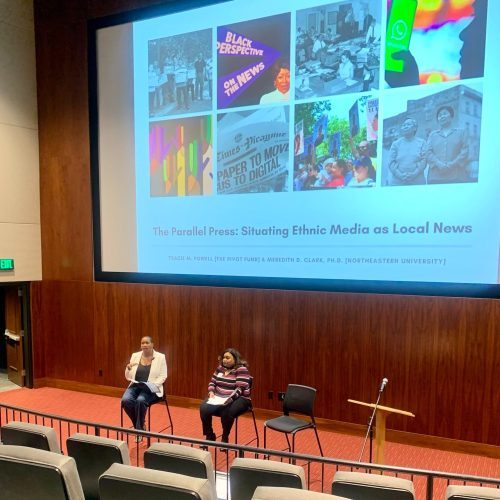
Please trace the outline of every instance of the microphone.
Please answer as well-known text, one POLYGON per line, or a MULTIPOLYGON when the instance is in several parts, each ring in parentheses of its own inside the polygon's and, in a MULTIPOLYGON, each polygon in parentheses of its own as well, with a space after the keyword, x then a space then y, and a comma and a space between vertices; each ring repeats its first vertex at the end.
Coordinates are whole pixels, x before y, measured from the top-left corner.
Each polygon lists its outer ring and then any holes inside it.
POLYGON ((383 378, 379 391, 381 393, 384 391, 386 384, 387 386, 388 380, 387 378, 383 378))

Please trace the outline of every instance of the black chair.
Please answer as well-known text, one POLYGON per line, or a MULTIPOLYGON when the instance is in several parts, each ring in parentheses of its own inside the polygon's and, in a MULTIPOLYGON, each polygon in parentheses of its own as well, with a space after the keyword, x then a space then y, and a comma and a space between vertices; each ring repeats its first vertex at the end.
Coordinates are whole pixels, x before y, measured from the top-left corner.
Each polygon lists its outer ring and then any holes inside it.
POLYGON ((284 415, 264 422, 264 448, 266 448, 266 432, 268 428, 285 434, 288 446, 288 451, 295 452, 295 434, 303 430, 312 428, 315 433, 321 456, 323 456, 323 453, 318 434, 313 412, 314 403, 316 395, 316 389, 306 386, 293 384, 289 384, 286 391, 283 403, 283 411, 284 415), (289 416, 290 413, 296 413, 308 416, 312 420, 308 421, 289 416), (292 434, 292 442, 291 446, 287 435, 292 434))
MULTIPOLYGON (((147 421, 147 430, 150 431, 151 429, 151 409, 153 405, 159 404, 163 404, 166 410, 169 423, 170 424, 163 428, 159 431, 160 433, 170 428, 170 432, 173 436, 174 431, 173 428, 173 424, 170 411, 167 397, 166 384, 163 384, 163 396, 155 401, 149 405, 146 415, 147 421)), ((124 426, 124 410, 121 404, 120 420, 122 429, 124 426)))

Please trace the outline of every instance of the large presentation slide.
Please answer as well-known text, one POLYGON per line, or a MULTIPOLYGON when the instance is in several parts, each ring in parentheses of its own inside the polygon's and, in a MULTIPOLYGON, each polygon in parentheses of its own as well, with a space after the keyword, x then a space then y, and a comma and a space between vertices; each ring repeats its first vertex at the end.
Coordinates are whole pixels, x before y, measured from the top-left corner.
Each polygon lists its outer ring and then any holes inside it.
POLYGON ((97 259, 102 273, 135 273, 168 282, 170 277, 222 277, 263 278, 318 280, 334 280, 495 285, 499 283, 500 185, 496 155, 500 112, 499 88, 500 2, 489 0, 372 0, 328 1, 315 0, 236 0, 197 7, 96 29, 96 58, 98 179, 97 259))

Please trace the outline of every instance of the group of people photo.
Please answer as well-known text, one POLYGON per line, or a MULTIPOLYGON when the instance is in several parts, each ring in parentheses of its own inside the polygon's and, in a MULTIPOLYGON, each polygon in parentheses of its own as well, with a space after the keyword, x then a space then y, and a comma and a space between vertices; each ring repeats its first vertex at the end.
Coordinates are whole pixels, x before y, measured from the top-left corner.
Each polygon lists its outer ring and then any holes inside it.
POLYGON ((356 157, 354 155, 348 158, 339 158, 329 157, 321 161, 314 161, 308 158, 305 163, 300 163, 294 177, 294 191, 301 191, 332 188, 353 187, 371 187, 375 185, 376 173, 372 160, 368 153, 369 146, 367 141, 362 141, 357 148, 356 157))
MULTIPOLYGON (((236 418, 247 411, 251 406, 251 380, 247 363, 235 348, 227 348, 220 354, 217 365, 208 383, 206 396, 200 406, 200 415, 202 431, 207 440, 216 441, 216 436, 212 424, 212 416, 220 417, 222 429, 221 442, 228 442, 230 433, 236 418)), ((164 384, 167 378, 167 365, 165 355, 155 350, 152 337, 144 336, 141 340, 141 350, 132 354, 129 362, 125 368, 125 377, 129 384, 122 397, 121 405, 135 429, 146 430, 145 423, 146 414, 151 404, 156 402, 164 396, 164 384)), ((142 436, 137 435, 136 442, 142 441, 142 436)))
POLYGON ((338 2, 298 11, 295 51, 296 70, 295 75, 296 86, 295 93, 297 99, 353 92, 366 91, 379 86, 380 49, 381 29, 380 18, 381 14, 380 1, 376 0, 364 1, 354 0, 349 2, 338 2))
POLYGON ((212 70, 213 66, 211 48, 212 41, 211 37, 212 30, 205 30, 188 34, 172 36, 149 42, 148 52, 149 70, 148 75, 149 97, 149 117, 159 117, 191 111, 208 111, 212 109, 212 70))
MULTIPOLYGON (((384 120, 382 164, 382 186, 422 185, 427 184, 448 184, 477 182, 478 178, 482 106, 481 84, 468 83, 449 86, 443 90, 424 95, 418 99, 412 99, 400 113, 390 116, 384 120)), ((399 109, 403 103, 394 99, 386 99, 386 109, 391 112, 393 103, 399 109)))
POLYGON ((294 170, 293 190, 298 191, 360 187, 372 187, 376 185, 377 169, 378 115, 378 99, 367 95, 356 99, 346 96, 322 101, 297 105, 295 109, 294 170))

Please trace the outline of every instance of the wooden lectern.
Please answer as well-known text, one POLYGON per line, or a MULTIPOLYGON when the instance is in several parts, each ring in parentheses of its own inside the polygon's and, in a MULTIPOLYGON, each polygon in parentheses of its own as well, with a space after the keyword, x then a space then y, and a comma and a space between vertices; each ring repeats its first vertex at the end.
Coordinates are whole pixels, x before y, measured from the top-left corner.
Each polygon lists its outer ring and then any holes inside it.
MULTIPOLYGON (((411 417, 416 417, 413 413, 381 405, 376 407, 376 424, 375 428, 376 432, 375 439, 376 444, 375 459, 375 463, 384 464, 385 450, 386 418, 392 413, 400 414, 411 417)), ((373 410, 376 405, 373 403, 368 403, 350 399, 348 399, 348 402, 371 408, 373 410)))

